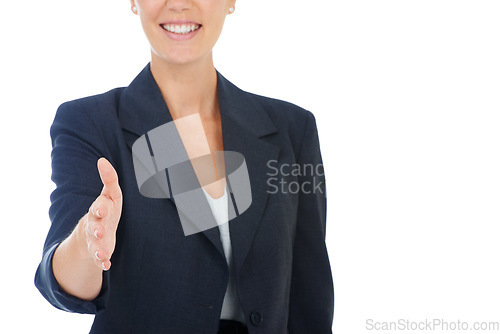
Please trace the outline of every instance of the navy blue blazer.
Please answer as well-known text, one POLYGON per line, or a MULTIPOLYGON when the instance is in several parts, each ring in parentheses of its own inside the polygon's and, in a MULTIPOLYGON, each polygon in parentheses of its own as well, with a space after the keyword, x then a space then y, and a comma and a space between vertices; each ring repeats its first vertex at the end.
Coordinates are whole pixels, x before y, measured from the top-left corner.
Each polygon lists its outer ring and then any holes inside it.
MULTIPOLYGON (((52 223, 45 242, 42 259, 35 276, 35 284, 45 298, 57 308, 72 312, 96 314, 90 333, 167 333, 180 334, 217 333, 222 304, 229 278, 229 273, 218 228, 212 228, 189 236, 184 235, 175 204, 171 199, 146 198, 139 193, 134 171, 131 148, 136 139, 148 131, 172 120, 166 104, 153 77, 148 63, 128 87, 116 88, 105 93, 62 103, 57 111, 50 132, 52 143, 52 178, 57 188, 51 193, 49 215, 52 223), (54 277, 51 263, 55 249, 71 232, 101 192, 102 186, 97 168, 97 159, 106 157, 117 171, 123 195, 123 208, 110 270, 103 272, 103 285, 99 296, 91 301, 85 301, 63 292, 54 277)), ((252 203, 246 211, 229 222, 237 292, 251 334, 331 334, 334 302, 332 275, 325 242, 326 220, 326 191, 312 191, 308 184, 324 182, 323 173, 291 173, 292 166, 322 165, 322 161, 315 119, 311 112, 290 103, 249 93, 239 89, 217 71, 217 89, 221 115, 224 151, 237 151, 245 157, 251 185, 252 203), (276 190, 280 182, 304 184, 306 191, 297 191, 296 187, 276 190), (274 176, 277 167, 282 167, 282 175, 274 176)))

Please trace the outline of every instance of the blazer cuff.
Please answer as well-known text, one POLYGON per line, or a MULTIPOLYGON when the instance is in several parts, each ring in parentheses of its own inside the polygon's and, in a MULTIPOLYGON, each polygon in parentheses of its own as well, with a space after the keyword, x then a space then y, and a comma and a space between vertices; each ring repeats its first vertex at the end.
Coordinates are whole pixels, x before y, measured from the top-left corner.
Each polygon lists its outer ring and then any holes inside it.
POLYGON ((37 270, 35 277, 35 284, 45 299, 51 303, 56 308, 69 312, 88 314, 95 314, 102 303, 107 284, 107 280, 103 276, 103 287, 99 295, 94 300, 90 301, 84 300, 69 294, 62 289, 55 277, 53 272, 52 261, 55 251, 61 242, 59 242, 51 246, 45 251, 41 262, 37 270))

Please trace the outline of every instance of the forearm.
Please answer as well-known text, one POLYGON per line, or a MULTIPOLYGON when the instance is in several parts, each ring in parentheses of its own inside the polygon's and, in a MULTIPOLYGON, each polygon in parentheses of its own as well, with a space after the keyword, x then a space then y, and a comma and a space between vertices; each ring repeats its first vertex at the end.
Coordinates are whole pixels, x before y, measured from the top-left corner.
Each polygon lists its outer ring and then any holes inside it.
POLYGON ((92 300, 98 296, 101 290, 102 284, 102 270, 97 267, 88 249, 85 239, 84 222, 87 216, 84 216, 79 222, 71 234, 59 245, 54 254, 52 265, 55 278, 64 291, 74 296, 84 300, 92 300))

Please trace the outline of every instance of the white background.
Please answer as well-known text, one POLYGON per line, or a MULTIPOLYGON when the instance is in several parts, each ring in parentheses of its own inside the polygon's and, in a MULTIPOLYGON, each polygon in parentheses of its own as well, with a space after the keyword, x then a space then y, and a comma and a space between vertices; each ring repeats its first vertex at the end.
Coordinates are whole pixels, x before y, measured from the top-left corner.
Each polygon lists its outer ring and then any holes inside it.
MULTIPOLYGON (((227 18, 224 31, 214 51, 215 68, 240 88, 259 94, 287 100, 312 111, 317 119, 328 187, 328 244, 335 285, 335 306, 334 333, 367 333, 365 320, 386 321, 442 318, 448 321, 500 321, 500 269, 499 265, 500 181, 500 2, 487 0, 351 1, 238 0, 235 13, 227 18)), ((51 184, 49 128, 56 109, 62 102, 128 85, 150 59, 149 46, 140 25, 127 0, 119 1, 29 1, 7 1, 2 4, 0 70, 2 167, 2 255, 0 333, 89 333, 92 316, 65 313, 50 306, 35 289, 33 279, 50 223, 48 213, 51 184)))

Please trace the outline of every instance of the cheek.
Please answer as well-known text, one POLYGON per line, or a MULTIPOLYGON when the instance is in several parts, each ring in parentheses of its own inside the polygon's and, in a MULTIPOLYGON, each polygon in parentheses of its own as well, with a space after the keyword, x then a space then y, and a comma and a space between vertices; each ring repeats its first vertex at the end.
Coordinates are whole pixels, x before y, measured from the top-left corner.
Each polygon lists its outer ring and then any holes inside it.
POLYGON ((161 4, 158 4, 158 1, 139 1, 138 0, 137 5, 139 8, 141 20, 143 23, 143 25, 152 25, 158 21, 159 15, 161 12, 161 4))
POLYGON ((147 38, 150 42, 153 42, 154 36, 154 28, 150 21, 143 19, 141 19, 141 24, 144 32, 147 38))
POLYGON ((206 31, 209 33, 211 40, 216 40, 218 39, 223 27, 224 23, 225 16, 221 15, 217 15, 219 16, 213 16, 209 18, 207 22, 208 22, 207 26, 209 31, 206 31))
POLYGON ((158 27, 159 29, 158 21, 156 17, 156 12, 149 12, 143 11, 141 12, 141 16, 140 18, 142 27, 148 39, 152 42, 151 38, 152 39, 156 39, 159 32, 158 27))

